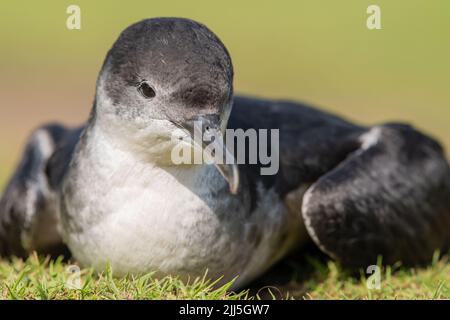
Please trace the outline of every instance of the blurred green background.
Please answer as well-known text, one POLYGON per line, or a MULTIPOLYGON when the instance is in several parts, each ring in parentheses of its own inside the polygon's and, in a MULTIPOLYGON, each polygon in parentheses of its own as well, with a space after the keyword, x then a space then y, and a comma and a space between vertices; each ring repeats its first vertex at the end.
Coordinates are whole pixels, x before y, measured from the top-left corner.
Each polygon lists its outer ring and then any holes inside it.
POLYGON ((380 0, 234 1, 78 1, 1 1, 0 33, 0 188, 18 159, 25 140, 31 130, 42 122, 58 120, 68 124, 76 124, 86 119, 94 96, 96 76, 106 53, 122 29, 139 19, 161 16, 179 16, 192 18, 206 24, 221 38, 231 53, 235 69, 235 87, 237 92, 276 98, 290 98, 308 102, 356 121, 369 124, 390 120, 398 120, 410 122, 438 138, 450 149, 450 0, 380 0), (378 4, 382 11, 382 30, 370 30, 366 29, 367 7, 371 4, 378 4), (81 6, 81 30, 66 30, 66 9, 71 3, 81 6))

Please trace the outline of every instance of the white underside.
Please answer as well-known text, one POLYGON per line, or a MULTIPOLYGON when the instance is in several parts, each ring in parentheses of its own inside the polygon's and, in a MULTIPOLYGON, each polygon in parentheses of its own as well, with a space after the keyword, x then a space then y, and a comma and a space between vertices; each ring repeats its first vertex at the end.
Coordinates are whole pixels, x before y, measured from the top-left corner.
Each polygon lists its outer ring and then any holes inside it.
POLYGON ((202 276, 208 269, 208 275, 213 278, 224 276, 222 283, 238 276, 236 288, 258 276, 306 237, 301 218, 300 205, 297 212, 288 209, 275 192, 257 188, 262 200, 251 214, 238 198, 232 195, 217 197, 215 192, 223 187, 226 182, 215 168, 207 165, 162 167, 148 164, 110 146, 103 140, 97 139, 91 147, 98 152, 84 154, 77 168, 70 171, 64 183, 62 200, 65 208, 62 215, 64 241, 81 264, 103 270, 108 262, 117 277, 128 273, 139 274, 155 271, 158 276, 175 275, 184 279, 202 276), (286 235, 281 243, 280 238, 282 234, 286 235))

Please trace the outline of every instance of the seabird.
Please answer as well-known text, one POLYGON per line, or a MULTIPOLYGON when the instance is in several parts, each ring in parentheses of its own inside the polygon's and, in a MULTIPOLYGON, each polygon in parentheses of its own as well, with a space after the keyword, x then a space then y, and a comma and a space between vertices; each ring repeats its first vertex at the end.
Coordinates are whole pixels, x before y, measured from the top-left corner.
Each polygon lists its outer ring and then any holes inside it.
MULTIPOLYGON (((184 18, 157 18, 140 21, 124 30, 107 55, 98 78, 95 99, 90 117, 83 126, 73 129, 56 124, 42 126, 30 136, 21 161, 0 200, 0 255, 5 256, 25 256, 32 251, 59 255, 67 249, 80 264, 102 270, 108 262, 117 276, 155 271, 157 275, 176 275, 182 278, 202 276, 207 269, 209 277, 228 281, 236 277, 235 287, 241 287, 256 278, 293 249, 312 239, 321 250, 344 265, 353 268, 376 264, 379 254, 387 265, 401 260, 405 264, 427 263, 436 250, 447 250, 450 241, 450 169, 442 148, 438 142, 408 125, 393 122, 366 128, 301 103, 269 100, 233 95, 233 70, 229 53, 218 37, 202 24, 184 18), (173 133, 180 130, 189 138, 194 134, 194 121, 200 122, 202 134, 209 130, 219 135, 226 129, 279 129, 279 171, 273 175, 261 175, 262 164, 173 164, 170 156, 174 146, 173 133)), ((221 139, 214 139, 214 146, 231 154, 221 139)))

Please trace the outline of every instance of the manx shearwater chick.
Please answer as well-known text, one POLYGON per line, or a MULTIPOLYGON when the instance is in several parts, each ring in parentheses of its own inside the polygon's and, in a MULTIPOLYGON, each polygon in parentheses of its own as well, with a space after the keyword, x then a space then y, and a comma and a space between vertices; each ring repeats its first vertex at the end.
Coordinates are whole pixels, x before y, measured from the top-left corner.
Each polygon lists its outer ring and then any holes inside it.
MULTIPOLYGON (((98 79, 95 100, 90 118, 81 128, 71 129, 55 124, 41 127, 31 135, 21 162, 9 183, 0 202, 0 254, 25 256, 31 251, 58 254, 67 249, 83 265, 102 270, 108 262, 116 275, 156 271, 158 275, 177 275, 183 278, 203 275, 206 270, 213 279, 224 275, 223 282, 238 277, 235 287, 240 287, 257 277, 293 249, 310 239, 333 258, 350 267, 364 267, 376 263, 378 255, 382 255, 385 263, 402 261, 406 264, 428 262, 436 249, 448 249, 450 231, 450 170, 441 147, 435 140, 407 125, 394 123, 364 127, 300 103, 259 99, 233 95, 233 70, 228 50, 206 26, 188 19, 174 18, 156 18, 138 22, 124 30, 107 55, 98 79), (261 175, 262 164, 174 164, 171 155, 176 142, 172 133, 180 130, 189 138, 194 134, 196 121, 201 123, 200 133, 208 131, 218 134, 212 143, 216 149, 233 156, 220 138, 225 129, 279 129, 279 171, 273 175, 261 175)), ((192 149, 201 147, 192 142, 192 149)))

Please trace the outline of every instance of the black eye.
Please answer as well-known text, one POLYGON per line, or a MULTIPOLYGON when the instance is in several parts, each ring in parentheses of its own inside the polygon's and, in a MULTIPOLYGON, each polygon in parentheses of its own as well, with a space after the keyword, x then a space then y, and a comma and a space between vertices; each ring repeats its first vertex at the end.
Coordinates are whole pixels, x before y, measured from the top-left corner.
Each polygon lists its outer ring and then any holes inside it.
POLYGON ((153 88, 146 82, 139 83, 138 90, 141 94, 143 96, 148 99, 155 97, 156 94, 153 88))

